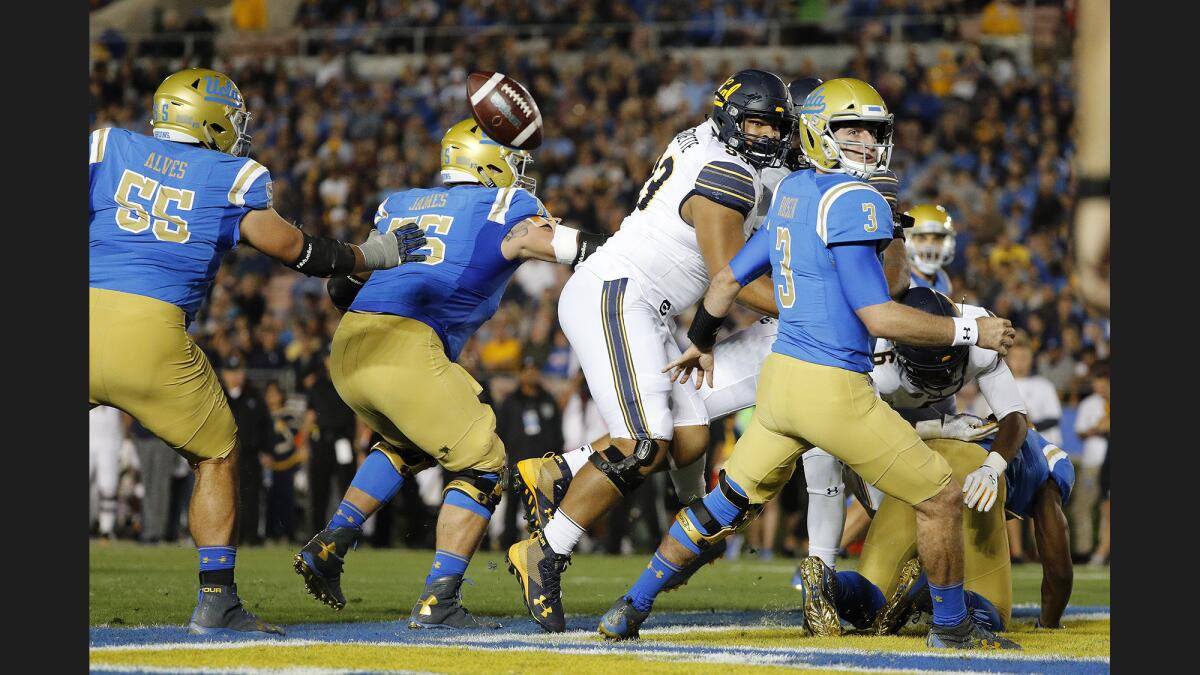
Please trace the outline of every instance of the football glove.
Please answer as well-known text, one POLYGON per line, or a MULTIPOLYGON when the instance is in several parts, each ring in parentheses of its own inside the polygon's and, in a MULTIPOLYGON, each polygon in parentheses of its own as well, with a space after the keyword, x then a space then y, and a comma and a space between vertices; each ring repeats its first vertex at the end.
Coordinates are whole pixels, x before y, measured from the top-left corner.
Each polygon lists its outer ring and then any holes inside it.
POLYGON ((1007 466, 1007 462, 996 452, 990 452, 981 466, 966 477, 963 484, 964 504, 969 508, 974 508, 981 512, 986 512, 991 509, 997 499, 999 478, 1007 466))
POLYGON ((955 415, 946 415, 942 421, 941 437, 970 442, 982 440, 995 433, 998 427, 997 423, 968 413, 962 413, 955 415))

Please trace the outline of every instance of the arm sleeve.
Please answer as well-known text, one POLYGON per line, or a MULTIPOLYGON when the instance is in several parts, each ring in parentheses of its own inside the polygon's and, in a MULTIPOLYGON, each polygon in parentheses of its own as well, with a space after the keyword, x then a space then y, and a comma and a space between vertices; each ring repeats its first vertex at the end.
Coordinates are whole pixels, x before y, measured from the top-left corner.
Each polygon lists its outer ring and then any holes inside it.
MULTIPOLYGON (((831 246, 838 278, 845 297, 854 310, 890 301, 887 281, 874 244, 869 241, 831 246)), ((890 229, 887 233, 890 239, 890 229)))
POLYGON ((729 264, 738 283, 743 286, 771 270, 769 235, 767 228, 763 227, 756 231, 746 243, 731 260, 729 264))
POLYGON ((754 178, 747 168, 737 163, 721 161, 713 161, 703 166, 696 178, 692 192, 736 211, 744 216, 754 208, 756 201, 754 178))
POLYGON ((891 210, 883 196, 869 185, 859 181, 850 181, 836 185, 823 194, 818 205, 816 224, 818 234, 826 245, 831 247, 837 244, 868 241, 886 243, 893 238, 891 210))
MULTIPOLYGON (((976 380, 980 392, 998 420, 1007 415, 1016 412, 1028 414, 1025 404, 1014 378, 1005 361, 994 352, 990 352, 994 362, 992 366, 977 375, 976 380)), ((971 346, 971 350, 990 351, 971 346)))

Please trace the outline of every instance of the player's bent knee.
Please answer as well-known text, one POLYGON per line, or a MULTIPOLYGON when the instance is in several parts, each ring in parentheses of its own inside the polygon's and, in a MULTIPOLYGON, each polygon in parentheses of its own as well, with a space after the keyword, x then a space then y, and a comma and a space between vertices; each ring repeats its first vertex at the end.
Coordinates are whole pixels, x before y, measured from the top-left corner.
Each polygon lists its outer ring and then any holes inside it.
POLYGON ((468 469, 447 484, 443 491, 444 504, 455 506, 469 510, 489 520, 500 500, 503 493, 505 473, 503 467, 496 471, 483 471, 468 469))
POLYGON ((764 503, 752 504, 744 491, 722 471, 718 478, 718 487, 703 498, 694 502, 679 512, 668 534, 682 545, 695 553, 718 543, 734 532, 738 532, 749 526, 765 507, 764 503))
POLYGON ((494 432, 494 422, 488 425, 480 419, 462 439, 446 452, 440 463, 446 471, 457 472, 471 469, 485 472, 496 472, 505 466, 505 452, 503 443, 494 432))
POLYGON ((380 441, 371 447, 371 452, 379 452, 386 457, 395 469, 403 478, 408 479, 425 469, 432 467, 435 463, 430 456, 415 448, 399 448, 385 441, 380 441))

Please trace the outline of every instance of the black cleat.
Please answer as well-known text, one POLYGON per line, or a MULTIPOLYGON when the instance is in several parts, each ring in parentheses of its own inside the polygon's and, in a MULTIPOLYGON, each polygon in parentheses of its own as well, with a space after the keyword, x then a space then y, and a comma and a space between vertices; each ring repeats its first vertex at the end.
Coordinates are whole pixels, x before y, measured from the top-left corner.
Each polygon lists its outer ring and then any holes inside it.
POLYGON ((506 557, 509 572, 516 577, 522 590, 524 604, 534 620, 547 632, 564 632, 565 620, 561 599, 561 575, 570 563, 570 556, 558 554, 547 543, 541 531, 536 531, 530 539, 518 542, 509 548, 506 557))
POLYGON ((516 487, 524 495, 525 518, 531 530, 542 530, 553 515, 566 492, 572 479, 571 473, 562 454, 548 453, 545 457, 522 460, 517 463, 513 479, 516 487))
POLYGON ((361 530, 346 527, 335 529, 325 529, 314 536, 294 557, 294 569, 303 578, 306 588, 312 596, 336 610, 341 610, 347 603, 340 586, 340 579, 346 553, 355 546, 361 530))
POLYGON ((628 597, 623 596, 602 616, 598 630, 606 639, 619 640, 638 638, 640 627, 649 615, 649 611, 643 612, 636 609, 628 597))
POLYGON ((663 592, 669 592, 677 589, 687 584, 691 577, 705 565, 712 564, 723 557, 728 547, 726 540, 722 539, 721 541, 702 550, 692 561, 675 573, 663 588, 663 592))
POLYGON ((257 632, 271 634, 283 635, 284 631, 280 626, 262 621, 244 607, 237 593, 236 585, 202 584, 199 590, 197 604, 187 628, 187 633, 193 635, 229 635, 239 633, 257 632))
POLYGON ((927 636, 927 645, 936 648, 956 649, 1003 650, 1021 650, 1020 645, 1011 640, 999 636, 978 624, 968 616, 956 626, 946 627, 934 625, 927 636))
POLYGON ((472 615, 461 603, 461 593, 462 577, 452 576, 445 576, 433 580, 427 584, 410 615, 409 628, 454 629, 496 629, 501 627, 500 623, 472 615))
POLYGON ((912 558, 902 567, 896 588, 876 617, 871 631, 877 635, 892 635, 897 633, 915 612, 923 606, 931 610, 931 603, 927 578, 922 572, 922 566, 917 558, 912 558))
POLYGON ((797 572, 801 579, 805 625, 809 632, 817 636, 839 636, 843 634, 842 624, 836 608, 836 600, 838 592, 838 584, 836 574, 818 557, 805 557, 800 563, 797 572))

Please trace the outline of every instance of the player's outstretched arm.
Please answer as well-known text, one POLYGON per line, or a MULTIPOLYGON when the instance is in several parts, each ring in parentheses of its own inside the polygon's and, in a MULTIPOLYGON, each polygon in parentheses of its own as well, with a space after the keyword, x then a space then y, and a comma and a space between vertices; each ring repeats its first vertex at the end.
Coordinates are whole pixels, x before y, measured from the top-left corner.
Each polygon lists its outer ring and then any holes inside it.
POLYGON ((385 234, 373 229, 366 242, 354 245, 323 237, 312 237, 282 218, 273 208, 249 211, 241 220, 240 235, 242 241, 288 266, 309 276, 327 277, 394 267, 407 262, 421 262, 426 256, 413 252, 425 246, 426 238, 415 222, 385 234))
POLYGON ((910 274, 904 238, 893 238, 884 252, 883 261, 884 272, 887 280, 890 296, 894 299, 899 299, 908 289, 910 285, 910 274))
POLYGON ((1052 480, 1048 480, 1038 491, 1035 500, 1034 512, 1035 538, 1043 569, 1043 578, 1041 590, 1041 612, 1038 625, 1045 628, 1062 628, 1061 617, 1070 597, 1073 585, 1073 569, 1070 550, 1069 526, 1061 507, 1062 499, 1058 485, 1052 480))
POLYGON ((517 223, 505 236, 501 244, 501 250, 506 259, 536 259, 568 265, 573 269, 602 245, 612 235, 587 233, 561 224, 561 219, 543 216, 533 216, 517 223))
MULTIPOLYGON (((710 277, 715 279, 720 270, 725 267, 746 243, 743 234, 744 215, 736 210, 720 204, 700 195, 694 195, 685 202, 681 212, 683 219, 694 227, 698 244, 710 277)), ((777 317, 778 311, 770 279, 763 279, 746 284, 735 297, 739 304, 765 315, 777 317)))

